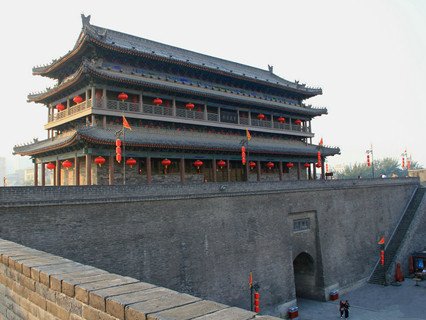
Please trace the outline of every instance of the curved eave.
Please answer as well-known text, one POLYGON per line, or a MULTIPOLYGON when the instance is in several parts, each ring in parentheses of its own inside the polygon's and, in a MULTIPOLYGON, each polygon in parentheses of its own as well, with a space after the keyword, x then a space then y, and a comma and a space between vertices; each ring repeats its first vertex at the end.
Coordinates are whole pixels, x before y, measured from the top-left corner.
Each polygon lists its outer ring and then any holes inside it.
POLYGON ((58 86, 41 93, 33 94, 29 94, 27 97, 27 101, 30 102, 41 103, 45 103, 46 99, 50 98, 56 94, 60 94, 60 92, 74 85, 82 80, 82 77, 85 72, 86 68, 85 64, 83 63, 81 67, 74 73, 73 78, 66 82, 58 86))
POLYGON ((35 148, 32 146, 39 144, 48 142, 46 141, 48 140, 41 141, 37 143, 32 144, 23 146, 15 146, 13 149, 13 153, 14 155, 18 154, 22 156, 32 156, 52 151, 60 149, 66 147, 70 146, 76 143, 77 139, 77 132, 76 132, 68 138, 61 142, 56 144, 44 146, 40 146, 40 148, 35 147, 35 148), (32 147, 34 148, 29 150, 28 149, 32 147))
POLYGON ((58 59, 54 60, 51 64, 45 65, 46 66, 33 67, 32 71, 33 75, 38 75, 52 78, 56 78, 52 74, 60 68, 63 64, 79 54, 85 43, 87 38, 86 34, 83 29, 73 49, 63 56, 58 59))

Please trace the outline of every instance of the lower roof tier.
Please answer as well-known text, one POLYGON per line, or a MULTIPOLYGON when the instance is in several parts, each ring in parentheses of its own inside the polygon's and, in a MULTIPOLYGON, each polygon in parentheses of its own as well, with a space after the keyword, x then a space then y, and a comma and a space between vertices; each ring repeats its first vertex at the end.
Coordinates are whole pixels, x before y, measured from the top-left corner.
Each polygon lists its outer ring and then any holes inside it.
MULTIPOLYGON (((131 130, 126 129, 124 141, 127 148, 140 148, 162 150, 175 150, 181 152, 240 153, 243 139, 247 139, 245 135, 227 132, 221 133, 201 132, 178 130, 136 127, 131 130)), ((104 146, 114 150, 117 133, 123 127, 115 126, 106 129, 95 127, 82 127, 74 129, 50 139, 40 141, 36 140, 30 144, 14 147, 14 154, 26 155, 35 157, 39 155, 53 153, 79 144, 85 147, 104 146)), ((247 146, 248 153, 255 155, 316 157, 318 151, 321 151, 322 156, 332 156, 340 153, 340 149, 336 147, 330 147, 307 144, 302 141, 272 137, 270 138, 253 136, 247 146)))

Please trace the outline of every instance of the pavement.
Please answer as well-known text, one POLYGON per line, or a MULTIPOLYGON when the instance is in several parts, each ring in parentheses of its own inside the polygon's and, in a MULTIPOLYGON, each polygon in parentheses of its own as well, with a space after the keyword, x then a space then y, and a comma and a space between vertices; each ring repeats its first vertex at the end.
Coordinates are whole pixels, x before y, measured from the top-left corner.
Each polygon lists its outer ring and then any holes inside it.
POLYGON ((426 281, 420 281, 416 287, 416 282, 412 279, 407 278, 398 286, 391 285, 387 286, 383 286, 371 284, 366 284, 345 294, 340 296, 338 301, 334 301, 322 302, 304 299, 298 299, 299 315, 298 320, 340 319, 339 306, 340 299, 345 300, 349 300, 350 307, 349 319, 354 320, 392 320, 396 319, 413 320, 426 320, 426 281))

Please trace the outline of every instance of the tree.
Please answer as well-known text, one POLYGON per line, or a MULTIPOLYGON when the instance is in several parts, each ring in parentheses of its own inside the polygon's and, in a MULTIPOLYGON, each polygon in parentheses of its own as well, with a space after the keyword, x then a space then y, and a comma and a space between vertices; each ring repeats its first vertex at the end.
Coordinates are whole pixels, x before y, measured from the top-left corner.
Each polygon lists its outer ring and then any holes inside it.
MULTIPOLYGON (((374 169, 376 178, 382 175, 386 175, 386 177, 396 177, 394 176, 402 177, 409 176, 406 168, 402 169, 397 159, 388 157, 378 160, 374 160, 374 169)), ((341 172, 337 173, 337 177, 343 179, 371 178, 372 178, 372 168, 367 166, 366 164, 360 164, 356 163, 353 165, 346 165, 341 172)), ((418 162, 412 161, 409 169, 421 169, 422 167, 418 162)))

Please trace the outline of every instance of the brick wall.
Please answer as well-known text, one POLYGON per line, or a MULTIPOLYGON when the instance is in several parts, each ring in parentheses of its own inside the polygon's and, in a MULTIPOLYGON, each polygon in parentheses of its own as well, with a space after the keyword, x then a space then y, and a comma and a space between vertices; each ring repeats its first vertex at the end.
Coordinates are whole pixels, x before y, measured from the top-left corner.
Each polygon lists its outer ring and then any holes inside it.
POLYGON ((71 320, 137 320, 146 319, 153 320, 194 319, 198 320, 229 319, 249 319, 268 320, 279 319, 268 316, 261 316, 251 312, 211 301, 203 300, 192 296, 142 282, 135 279, 114 274, 89 266, 0 239, 0 319, 33 319, 52 320, 56 319, 71 320))

